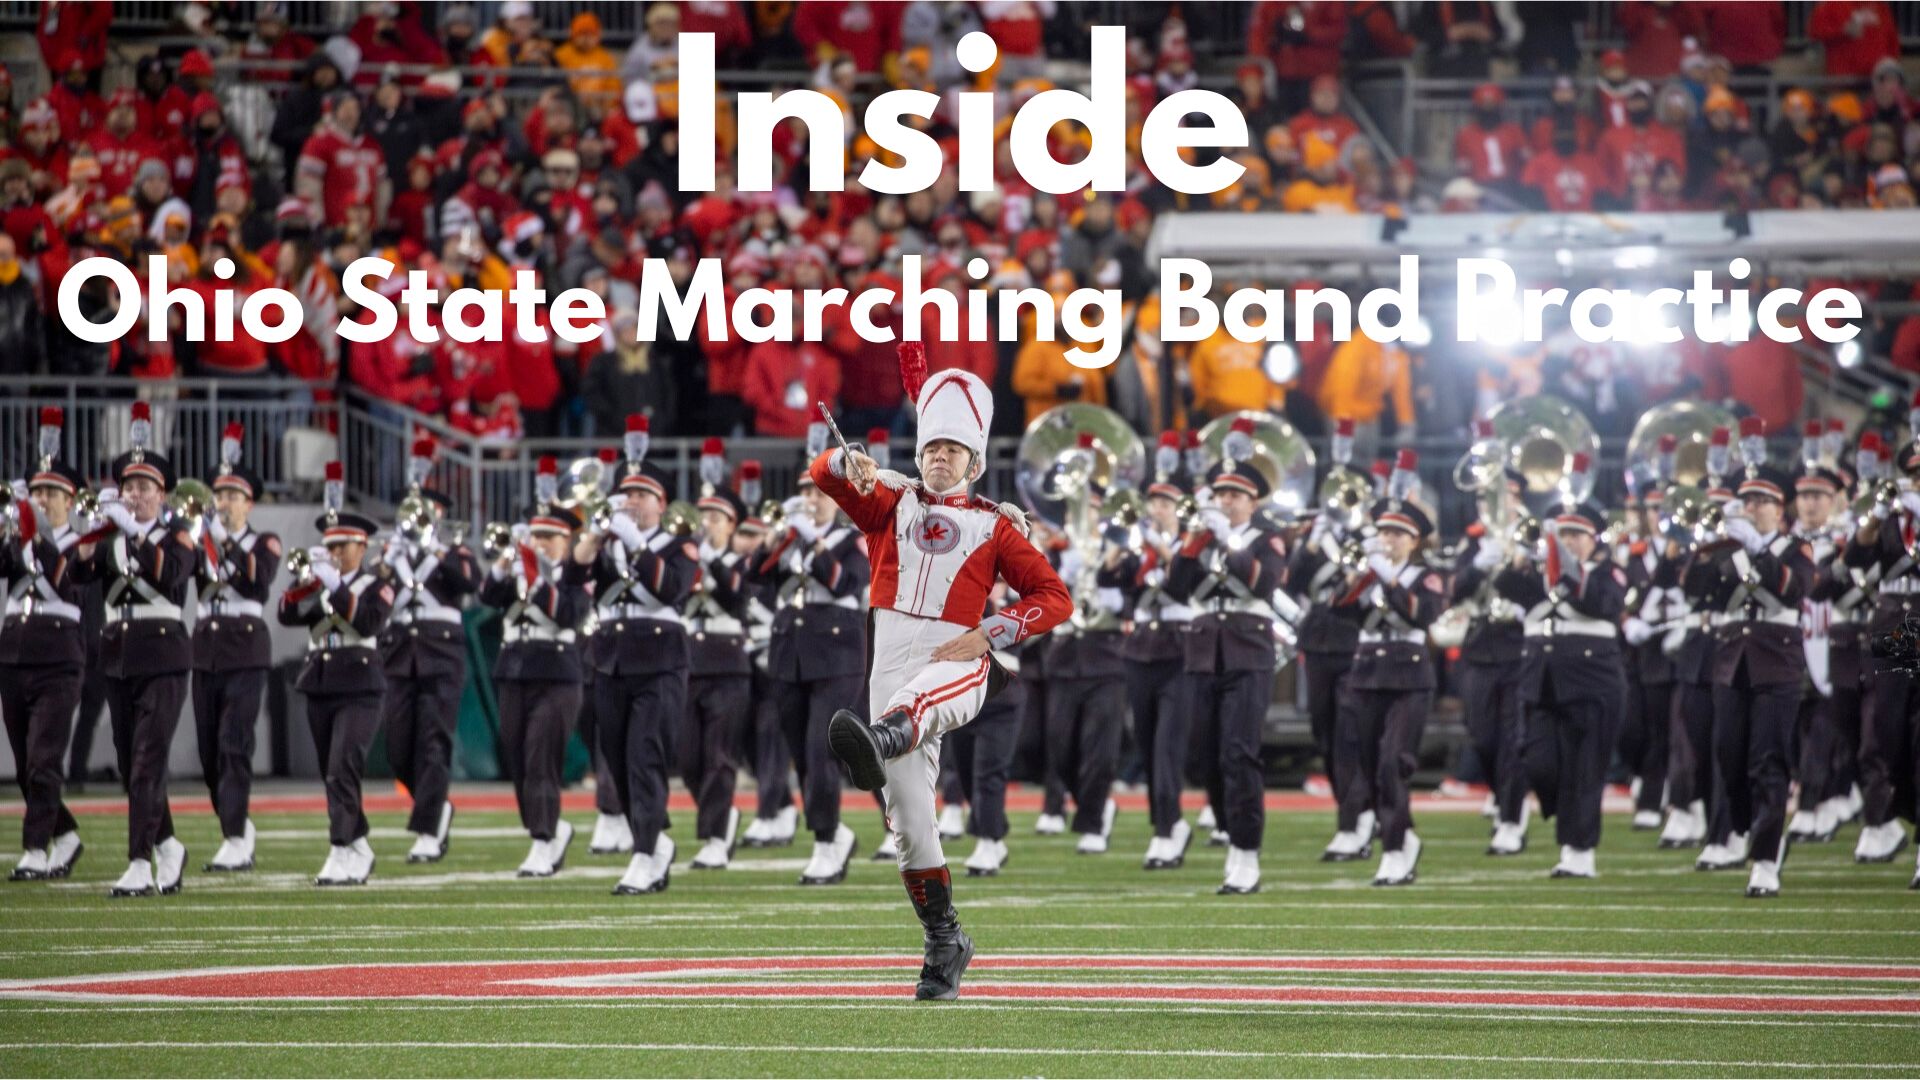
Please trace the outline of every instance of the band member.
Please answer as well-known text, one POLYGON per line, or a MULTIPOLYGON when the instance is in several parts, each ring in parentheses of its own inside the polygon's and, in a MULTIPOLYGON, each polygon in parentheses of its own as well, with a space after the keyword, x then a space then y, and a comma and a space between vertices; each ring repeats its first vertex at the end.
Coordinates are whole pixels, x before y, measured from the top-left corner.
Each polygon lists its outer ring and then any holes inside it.
POLYGON ((192 653, 181 609, 194 569, 194 546, 186 520, 169 512, 164 501, 176 478, 172 463, 152 448, 152 420, 147 402, 132 404, 131 450, 113 460, 114 487, 100 493, 100 511, 107 525, 88 534, 76 548, 75 576, 103 582, 107 615, 101 656, 117 762, 129 798, 129 866, 108 895, 118 897, 174 893, 180 889, 187 851, 175 835, 166 790, 169 752, 187 695, 192 653))
POLYGON ((1426 563, 1421 549, 1433 530, 1431 515, 1415 501, 1417 456, 1406 450, 1400 451, 1388 482, 1387 497, 1373 504, 1370 514, 1376 533, 1364 543, 1365 567, 1348 582, 1348 600, 1363 610, 1353 662, 1342 686, 1335 740, 1336 769, 1341 773, 1342 822, 1353 821, 1368 807, 1377 814, 1382 853, 1373 884, 1380 887, 1413 884, 1422 847, 1411 817, 1409 788, 1437 680, 1427 641, 1427 629, 1449 603, 1443 574, 1426 563))
POLYGON ((279 536, 254 530, 248 522, 256 497, 264 488, 260 476, 240 466, 242 425, 227 424, 221 442, 221 466, 208 482, 216 504, 206 518, 201 543, 203 557, 197 560, 198 608, 193 638, 194 652, 193 699, 202 769, 224 840, 205 870, 212 872, 245 871, 254 865, 255 831, 249 817, 256 730, 272 657, 265 605, 283 555, 279 536))
MULTIPOLYGON (((841 773, 832 756, 827 731, 835 712, 856 704, 866 666, 866 629, 860 600, 872 574, 860 532, 840 519, 834 499, 820 488, 811 473, 799 477, 799 493, 787 509, 787 528, 754 558, 753 576, 772 591, 776 610, 768 651, 771 686, 802 789, 806 825, 815 838, 814 850, 799 880, 802 885, 823 885, 843 882, 856 847, 855 833, 841 821, 841 773)), ((824 424, 808 440, 815 447, 825 442, 824 424)))
MULTIPOLYGON (((1595 851, 1600 837, 1605 778, 1617 737, 1625 691, 1619 623, 1627 599, 1627 575, 1598 543, 1607 525, 1604 513, 1591 504, 1569 504, 1542 526, 1544 535, 1535 550, 1517 550, 1511 563, 1496 577, 1496 589, 1525 612, 1521 689, 1526 708, 1526 736, 1523 757, 1544 816, 1553 819, 1561 856, 1549 875, 1558 878, 1596 878, 1595 851)), ((1586 455, 1578 454, 1572 463, 1575 476, 1587 471, 1586 455)))
POLYGON ((1147 765, 1148 806, 1153 835, 1142 864, 1148 871, 1181 867, 1193 835, 1181 809, 1191 724, 1190 680, 1185 671, 1183 640, 1194 611, 1167 593, 1169 572, 1180 541, 1179 505, 1186 496, 1182 487, 1181 432, 1165 431, 1156 452, 1155 479, 1146 489, 1146 513, 1139 527, 1139 546, 1121 564, 1132 625, 1122 648, 1135 742, 1147 765))
MULTIPOLYGON (((577 732, 588 753, 594 779, 595 826, 588 842, 591 855, 631 854, 633 841, 625 810, 619 801, 617 782, 601 746, 595 692, 595 669, 587 653, 597 625, 597 614, 590 608, 576 629, 576 651, 583 653, 580 665, 582 680, 577 732)), ((602 496, 610 495, 619 469, 620 450, 608 446, 597 452, 601 467, 599 486, 602 496)))
POLYGON ((1795 478, 1793 535, 1807 546, 1815 573, 1802 609, 1802 631, 1811 691, 1802 698, 1799 728, 1798 805, 1787 831, 1791 841, 1831 842, 1844 816, 1853 782, 1859 719, 1862 708, 1862 625, 1856 620, 1866 598, 1845 568, 1842 557, 1850 529, 1848 520, 1834 515, 1835 501, 1846 493, 1848 482, 1837 470, 1822 463, 1820 445, 1824 440, 1824 425, 1811 420, 1803 453, 1803 471, 1795 478))
POLYGON ((526 541, 504 545, 492 562, 479 595, 480 602, 504 611, 502 646, 493 671, 499 708, 501 764, 513 784, 521 821, 533 842, 516 875, 525 878, 550 877, 562 869, 575 829, 561 817, 562 776, 567 745, 580 709, 580 656, 576 643, 576 628, 592 605, 586 593, 587 568, 570 557, 573 537, 581 522, 572 510, 557 505, 557 460, 545 456, 537 463, 535 507, 526 524, 526 541))
MULTIPOLYGON (((1306 681, 1305 696, 1310 730, 1334 799, 1337 813, 1336 835, 1320 856, 1325 862, 1361 860, 1370 857, 1376 819, 1371 806, 1356 811, 1351 821, 1345 812, 1351 805, 1342 798, 1342 776, 1335 766, 1339 690, 1357 653, 1359 626, 1365 613, 1350 590, 1345 569, 1350 545, 1360 545, 1362 538, 1348 535, 1348 527, 1358 522, 1343 521, 1340 509, 1322 506, 1304 542, 1296 545, 1290 554, 1287 572, 1288 589, 1307 608, 1300 625, 1300 672, 1306 681)), ((1335 470, 1348 470, 1355 423, 1344 418, 1337 423, 1331 447, 1335 470)))
MULTIPOLYGON (((1898 819, 1916 815, 1914 763, 1919 742, 1912 733, 1914 717, 1920 714, 1920 685, 1911 669, 1880 661, 1868 677, 1870 707, 1861 731, 1859 762, 1863 825, 1853 858, 1860 863, 1890 863, 1908 844, 1908 835, 1898 819)), ((1879 580, 1867 629, 1871 639, 1901 631, 1916 606, 1916 595, 1920 595, 1920 566, 1911 555, 1909 538, 1920 529, 1920 493, 1905 489, 1894 499, 1876 497, 1845 550, 1845 564, 1879 580)), ((1911 481, 1920 475, 1920 443, 1910 443, 1898 452, 1899 472, 1911 481)), ((1871 486, 1863 469, 1863 488, 1871 486)), ((1920 408, 1912 418, 1920 422, 1920 408)))
POLYGON ((382 550, 382 572, 394 589, 393 615, 379 636, 379 650, 387 685, 381 704, 388 756, 396 777, 409 791, 414 803, 407 827, 417 837, 407 857, 409 863, 436 863, 445 853, 455 810, 447 798, 454 736, 466 674, 466 643, 461 611, 465 598, 477 590, 483 577, 478 561, 465 543, 450 543, 438 524, 452 503, 448 496, 427 486, 436 447, 430 438, 415 441, 408 465, 410 495, 422 500, 427 519, 403 518, 382 550))
POLYGON ((1764 425, 1757 417, 1742 421, 1742 454, 1748 465, 1736 491, 1741 501, 1725 517, 1726 542, 1701 548, 1687 571, 1683 586, 1696 601, 1714 610, 1714 750, 1718 775, 1727 797, 1735 858, 1750 854, 1752 867, 1746 895, 1757 898, 1778 896, 1785 849, 1786 813, 1791 784, 1788 757, 1798 716, 1800 685, 1807 672, 1800 625, 1800 607, 1814 574, 1807 547, 1786 529, 1785 496, 1793 481, 1766 463, 1764 425))
MULTIPOLYGON (((1117 807, 1110 795, 1118 770, 1125 723, 1126 683, 1121 616, 1126 603, 1120 586, 1128 579, 1121 563, 1126 550, 1113 536, 1103 534, 1074 538, 1062 555, 1059 575, 1075 594, 1075 614, 1048 636, 1046 664, 1051 681, 1046 718, 1046 754, 1051 783, 1071 791, 1075 808, 1071 828, 1078 836, 1078 854, 1105 854, 1117 807)), ((1095 454, 1093 436, 1082 432, 1076 453, 1095 454)), ((1103 493, 1095 485, 1087 494, 1096 507, 1103 493)))
MULTIPOLYGON (((1654 584, 1664 590, 1665 610, 1672 628, 1662 646, 1674 660, 1675 684, 1672 721, 1669 728, 1668 819, 1657 843, 1664 849, 1704 846, 1695 867, 1709 869, 1725 858, 1726 818, 1724 792, 1716 788, 1712 742, 1714 646, 1712 631, 1713 613, 1696 605, 1682 586, 1682 574, 1692 558, 1694 543, 1667 537, 1654 584)), ((1730 465, 1730 431, 1722 426, 1711 433, 1707 455, 1706 497, 1724 506, 1734 500, 1734 493, 1724 480, 1730 465)))
POLYGON ((1615 555, 1626 576, 1628 588, 1623 610, 1624 666, 1627 696, 1620 741, 1620 754, 1633 771, 1637 788, 1632 826, 1637 832, 1661 828, 1671 754, 1675 665, 1666 648, 1675 622, 1685 618, 1684 592, 1657 583, 1671 576, 1661 574, 1665 546, 1656 524, 1665 493, 1656 485, 1641 494, 1630 493, 1627 510, 1632 526, 1630 539, 1615 555))
POLYGON ((281 596, 277 618, 282 625, 307 627, 309 638, 305 663, 295 685, 307 698, 307 717, 321 765, 328 807, 330 852, 314 883, 319 886, 364 885, 374 869, 375 857, 368 841, 369 826, 363 809, 362 784, 367 752, 377 728, 385 680, 376 652, 376 639, 391 611, 394 598, 392 587, 365 567, 366 550, 378 527, 367 517, 342 510, 344 491, 340 462, 327 465, 324 512, 316 522, 324 543, 306 552, 306 568, 296 568, 296 583, 281 596))
POLYGON ((1071 595, 1024 533, 1019 512, 972 495, 968 487, 982 475, 993 408, 992 391, 981 379, 957 368, 926 376, 924 352, 915 344, 901 346, 902 382, 917 404, 919 481, 878 469, 869 455, 841 448, 817 456, 809 471, 819 490, 840 505, 865 536, 877 565, 871 599, 874 651, 869 695, 871 726, 852 710, 841 710, 831 722, 831 745, 857 788, 884 791, 888 823, 897 841, 903 882, 923 927, 925 954, 916 999, 953 999, 974 949, 953 908, 951 878, 937 833, 935 799, 942 735, 970 722, 1008 677, 989 654, 1048 631, 1072 613, 1071 595), (982 618, 997 577, 1021 596, 1017 604, 982 618))
MULTIPOLYGON (((1496 856, 1516 855, 1525 849, 1529 811, 1527 777, 1522 758, 1523 711, 1520 682, 1523 636, 1519 608, 1493 588, 1494 577, 1511 559, 1511 538, 1500 531, 1508 527, 1506 521, 1487 521, 1484 515, 1472 529, 1458 552, 1450 595, 1454 605, 1468 605, 1473 612, 1455 668, 1467 729, 1493 798, 1495 827, 1485 853, 1496 856)), ((1524 478, 1509 466, 1492 482, 1501 486, 1507 519, 1524 512, 1524 478)), ((1481 420, 1480 438, 1491 438, 1491 425, 1481 420)))
POLYGON ((709 439, 699 467, 705 485, 697 506, 703 527, 698 553, 702 572, 683 613, 691 640, 691 661, 687 708, 678 744, 681 778, 697 802, 696 835, 703 845, 690 864, 693 869, 725 869, 742 830, 734 799, 740 765, 736 756, 739 728, 751 714, 751 662, 748 655, 745 621, 748 597, 744 584, 747 557, 734 548, 733 535, 747 511, 739 495, 723 484, 725 465, 720 439, 709 439))
MULTIPOLYGON (((797 831, 798 814, 790 781, 792 753, 780 724, 780 714, 769 672, 769 650, 774 619, 772 587, 750 573, 742 576, 741 588, 745 598, 747 648, 750 662, 751 724, 741 756, 753 762, 757 801, 755 818, 743 832, 741 844, 753 848, 790 846, 797 831)), ((762 512, 762 465, 751 459, 741 464, 741 497, 748 513, 734 533, 732 549, 746 559, 748 570, 770 531, 762 512)))
POLYGON ((40 410, 38 467, 28 480, 15 486, 9 524, 0 535, 0 578, 6 585, 5 619, 0 626, 0 705, 25 806, 22 824, 22 855, 8 880, 27 881, 68 877, 84 850, 75 820, 62 799, 63 767, 75 707, 80 700, 85 649, 82 637, 81 589, 74 579, 74 550, 80 538, 71 517, 76 497, 87 485, 75 469, 61 460, 63 413, 58 407, 40 410))
POLYGON ((1200 511, 1198 522, 1183 537, 1170 568, 1167 592, 1194 611, 1185 639, 1185 668, 1191 679, 1190 706, 1196 716, 1213 720, 1213 743, 1192 748, 1210 759, 1212 778, 1209 795, 1231 840, 1220 894, 1256 893, 1260 883, 1259 856, 1264 834, 1264 775, 1261 764, 1262 733, 1271 698, 1273 676, 1283 661, 1275 642, 1277 633, 1292 641, 1292 621, 1298 610, 1283 591, 1287 551, 1278 529, 1257 511, 1271 493, 1268 479, 1251 465, 1251 422, 1237 420, 1224 448, 1226 459, 1208 475, 1213 502, 1200 511))
POLYGON ((597 626, 591 642, 602 750, 614 772, 620 803, 627 809, 634 854, 613 895, 642 895, 667 889, 676 845, 667 834, 667 788, 672 732, 685 710, 690 649, 679 613, 699 573, 698 551, 685 532, 663 525, 669 499, 667 481, 643 462, 649 441, 646 416, 629 415, 625 439, 626 461, 610 501, 613 512, 605 534, 588 528, 574 546, 573 559, 592 570, 597 626))

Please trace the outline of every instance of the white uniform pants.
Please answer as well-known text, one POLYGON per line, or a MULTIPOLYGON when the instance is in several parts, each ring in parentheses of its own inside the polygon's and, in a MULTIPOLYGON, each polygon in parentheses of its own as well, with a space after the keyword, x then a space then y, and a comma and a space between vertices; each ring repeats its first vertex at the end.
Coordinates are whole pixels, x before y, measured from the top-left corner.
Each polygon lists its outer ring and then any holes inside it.
POLYGON ((932 650, 967 631, 968 627, 879 608, 874 614, 874 656, 870 688, 870 716, 876 719, 893 710, 906 710, 914 724, 915 742, 912 750, 886 763, 886 821, 895 838, 901 871, 927 869, 945 865, 937 825, 935 797, 939 777, 941 736, 973 720, 986 701, 991 663, 986 655, 970 662, 928 662, 932 650))

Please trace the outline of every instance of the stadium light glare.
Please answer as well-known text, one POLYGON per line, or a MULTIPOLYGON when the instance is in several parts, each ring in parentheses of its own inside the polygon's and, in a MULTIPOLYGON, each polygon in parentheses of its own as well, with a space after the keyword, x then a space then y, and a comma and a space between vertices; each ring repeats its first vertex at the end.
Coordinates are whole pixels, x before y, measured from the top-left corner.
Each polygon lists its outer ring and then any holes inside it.
POLYGON ((1614 267, 1623 270, 1637 270, 1652 267, 1658 258, 1658 248, 1646 245, 1636 245, 1620 249, 1614 256, 1614 267))
POLYGON ((1864 350, 1858 340, 1851 340, 1842 343, 1836 347, 1836 360, 1839 366, 1844 369, 1851 369, 1857 367, 1864 359, 1864 350))
POLYGON ((1262 366, 1263 371, 1272 383, 1283 385, 1290 383, 1297 379, 1300 369, 1298 354, 1293 345, 1283 342, 1277 342, 1269 345, 1263 357, 1262 366))

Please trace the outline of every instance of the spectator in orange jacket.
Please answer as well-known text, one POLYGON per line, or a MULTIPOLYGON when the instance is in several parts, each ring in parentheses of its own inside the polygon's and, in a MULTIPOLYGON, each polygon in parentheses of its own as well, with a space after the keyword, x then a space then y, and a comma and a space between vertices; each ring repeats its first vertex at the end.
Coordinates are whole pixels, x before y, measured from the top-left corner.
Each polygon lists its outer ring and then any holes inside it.
POLYGON ((1320 386, 1319 403, 1325 415, 1352 418, 1360 425, 1375 425, 1390 404, 1400 430, 1411 431, 1414 419, 1409 356, 1399 345, 1384 345, 1368 338, 1356 327, 1352 338, 1336 347, 1320 386))
POLYGON ((1031 339, 1019 350, 1012 376, 1012 389, 1027 402, 1026 419, 1030 423, 1048 409, 1067 402, 1080 401, 1098 405, 1106 405, 1106 369, 1090 369, 1074 366, 1066 357, 1067 349, 1078 347, 1056 326, 1056 340, 1031 339))
MULTIPOLYGON (((1188 360, 1195 412, 1210 417, 1241 410, 1281 411, 1285 406, 1287 386, 1273 382, 1263 364, 1269 347, 1265 341, 1247 342, 1235 339, 1223 325, 1207 338, 1195 344, 1188 360)), ((1250 310, 1246 318, 1250 325, 1258 325, 1259 312, 1250 310)))
POLYGON ((599 18, 591 12, 581 12, 573 17, 569 32, 569 39, 554 50, 553 59, 557 66, 571 73, 570 86, 583 103, 609 107, 620 101, 624 87, 617 75, 618 59, 602 44, 602 27, 599 18))

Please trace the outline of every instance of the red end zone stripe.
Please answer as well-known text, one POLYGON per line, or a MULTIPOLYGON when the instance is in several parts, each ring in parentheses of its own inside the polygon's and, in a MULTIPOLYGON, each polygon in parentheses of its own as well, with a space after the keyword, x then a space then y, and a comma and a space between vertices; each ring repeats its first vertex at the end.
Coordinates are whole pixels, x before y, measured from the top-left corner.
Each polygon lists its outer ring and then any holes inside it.
MULTIPOLYGON (((766 983, 688 982, 680 980, 761 972, 906 971, 919 962, 913 957, 828 957, 812 956, 303 967, 209 970, 0 982, 0 996, 65 996, 208 1000, 591 997, 777 998, 900 997, 907 991, 900 983, 766 983)), ((1229 1000, 1253 1003, 1356 1004, 1920 1015, 1920 998, 1875 993, 1862 995, 1770 994, 1585 990, 1227 985, 1164 985, 1112 982, 991 983, 975 979, 966 988, 971 996, 1021 1000, 1156 1001, 1229 1000)), ((1050 956, 980 957, 976 970, 1074 971, 1079 970, 1466 973, 1908 980, 1920 977, 1917 966, 1530 958, 1050 956)))

